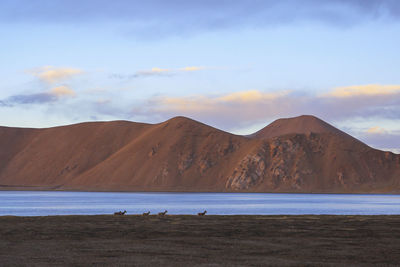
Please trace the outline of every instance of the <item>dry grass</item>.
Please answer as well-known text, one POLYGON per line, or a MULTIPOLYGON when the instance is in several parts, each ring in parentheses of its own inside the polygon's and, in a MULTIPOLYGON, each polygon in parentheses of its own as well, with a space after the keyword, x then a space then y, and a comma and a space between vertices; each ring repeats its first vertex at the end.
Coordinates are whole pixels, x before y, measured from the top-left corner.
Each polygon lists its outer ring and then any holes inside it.
POLYGON ((202 265, 206 266, 281 265, 287 266, 310 265, 324 266, 349 265, 365 266, 372 265, 397 265, 400 261, 400 216, 206 216, 202 217, 196 216, 119 216, 104 215, 96 216, 4 217, 0 217, 0 266, 46 266, 69 265, 79 266, 98 265, 128 265, 151 266, 157 265, 184 266, 202 265))

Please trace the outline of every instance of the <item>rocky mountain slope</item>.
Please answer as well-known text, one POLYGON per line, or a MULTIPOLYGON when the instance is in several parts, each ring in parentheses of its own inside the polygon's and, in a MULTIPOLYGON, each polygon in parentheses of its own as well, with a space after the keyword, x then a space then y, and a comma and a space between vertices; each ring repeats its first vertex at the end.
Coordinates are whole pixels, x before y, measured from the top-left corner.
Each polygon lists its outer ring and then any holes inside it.
POLYGON ((371 192, 400 193, 400 155, 373 149, 347 134, 313 116, 302 116, 294 118, 277 120, 258 132, 248 136, 237 136, 184 117, 177 117, 158 124, 146 124, 122 121, 106 122, 95 122, 43 129, 31 129, 0 127, 0 189, 47 189, 70 190, 131 191, 195 191, 296 192, 334 192, 338 193, 351 192, 371 192))

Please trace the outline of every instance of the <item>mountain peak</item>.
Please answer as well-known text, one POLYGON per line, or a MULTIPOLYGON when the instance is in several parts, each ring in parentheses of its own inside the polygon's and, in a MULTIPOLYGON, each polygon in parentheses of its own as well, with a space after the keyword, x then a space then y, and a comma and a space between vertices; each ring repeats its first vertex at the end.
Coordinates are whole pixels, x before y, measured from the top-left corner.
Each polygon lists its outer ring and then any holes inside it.
POLYGON ((174 117, 169 119, 164 122, 176 123, 193 122, 198 122, 190 118, 183 116, 176 116, 174 117))
POLYGON ((284 118, 276 120, 267 126, 260 130, 255 133, 251 134, 250 137, 260 139, 266 139, 287 134, 307 134, 312 132, 315 133, 330 133, 344 135, 348 135, 331 125, 320 119, 312 115, 302 115, 296 117, 288 118, 284 118))

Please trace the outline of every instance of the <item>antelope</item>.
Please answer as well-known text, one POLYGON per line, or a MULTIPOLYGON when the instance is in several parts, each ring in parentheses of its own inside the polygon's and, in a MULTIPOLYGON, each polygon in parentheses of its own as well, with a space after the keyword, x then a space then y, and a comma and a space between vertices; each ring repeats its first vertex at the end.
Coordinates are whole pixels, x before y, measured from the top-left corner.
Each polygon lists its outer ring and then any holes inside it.
POLYGON ((158 215, 160 216, 164 216, 167 212, 167 210, 163 211, 165 212, 159 212, 158 215))
POLYGON ((127 211, 125 209, 124 212, 120 211, 114 213, 114 215, 125 215, 127 211))
POLYGON ((150 213, 150 211, 146 212, 145 212, 141 215, 145 216, 148 216, 150 213))
POLYGON ((198 216, 203 216, 208 212, 206 210, 203 212, 198 213, 198 216))

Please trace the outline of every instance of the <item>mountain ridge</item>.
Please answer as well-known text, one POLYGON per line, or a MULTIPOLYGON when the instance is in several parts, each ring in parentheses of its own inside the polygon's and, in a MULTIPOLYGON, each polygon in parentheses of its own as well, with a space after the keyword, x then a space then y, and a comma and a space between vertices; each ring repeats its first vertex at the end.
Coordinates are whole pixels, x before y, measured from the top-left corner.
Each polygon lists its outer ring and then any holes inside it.
POLYGON ((325 122, 313 116, 303 116, 275 121, 257 132, 249 136, 234 135, 186 117, 178 116, 157 124, 150 124, 125 121, 93 122, 39 129, 31 128, 0 127, 0 189, 14 188, 101 191, 208 191, 231 192, 326 192, 333 193, 358 192, 400 192, 400 155, 376 150, 325 122))

